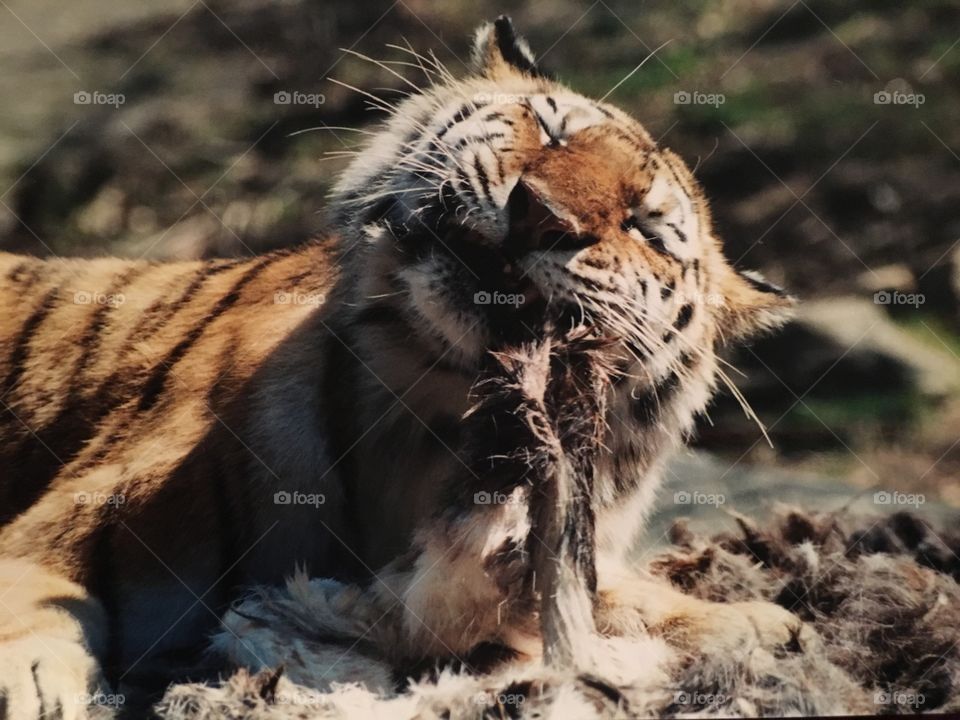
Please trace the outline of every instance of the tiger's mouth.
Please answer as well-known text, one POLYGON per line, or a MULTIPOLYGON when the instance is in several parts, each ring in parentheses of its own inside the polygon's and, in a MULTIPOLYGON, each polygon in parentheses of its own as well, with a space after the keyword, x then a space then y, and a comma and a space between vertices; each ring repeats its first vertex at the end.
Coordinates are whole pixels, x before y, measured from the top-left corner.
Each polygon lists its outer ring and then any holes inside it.
POLYGON ((584 233, 574 223, 560 218, 545 206, 541 198, 521 179, 516 184, 502 210, 502 232, 493 233, 470 224, 470 211, 449 198, 435 197, 430 204, 414 210, 397 201, 383 219, 409 262, 421 267, 426 277, 418 282, 430 289, 422 294, 422 302, 433 304, 434 310, 428 313, 455 327, 480 321, 488 336, 496 344, 530 340, 542 336, 545 328, 594 324, 585 310, 583 300, 573 292, 559 292, 541 284, 542 280, 534 270, 540 263, 553 265, 556 272, 564 272, 557 266, 600 240, 584 233))
POLYGON ((457 207, 441 197, 434 211, 436 239, 446 252, 463 265, 476 282, 478 293, 503 293, 518 299, 517 305, 545 300, 530 271, 534 265, 542 260, 544 254, 572 255, 600 241, 596 237, 583 233, 576 222, 561 217, 546 205, 541 194, 520 176, 515 183, 502 210, 504 231, 494 236, 481 232, 469 223, 469 208, 462 216, 457 207))

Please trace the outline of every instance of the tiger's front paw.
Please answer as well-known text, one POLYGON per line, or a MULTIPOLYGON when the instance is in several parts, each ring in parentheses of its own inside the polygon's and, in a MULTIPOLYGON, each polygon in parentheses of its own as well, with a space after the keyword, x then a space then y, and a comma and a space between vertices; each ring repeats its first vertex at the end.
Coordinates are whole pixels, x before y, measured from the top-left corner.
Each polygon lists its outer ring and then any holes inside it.
POLYGON ((102 696, 98 689, 101 685, 98 663, 81 644, 59 638, 37 634, 0 643, 0 717, 9 720, 80 720, 92 717, 91 710, 102 696))
POLYGON ((704 655, 716 655, 748 651, 759 647, 772 652, 779 651, 802 652, 818 638, 812 628, 795 615, 778 605, 764 601, 750 601, 725 604, 697 601, 687 605, 664 619, 654 630, 669 642, 704 655))

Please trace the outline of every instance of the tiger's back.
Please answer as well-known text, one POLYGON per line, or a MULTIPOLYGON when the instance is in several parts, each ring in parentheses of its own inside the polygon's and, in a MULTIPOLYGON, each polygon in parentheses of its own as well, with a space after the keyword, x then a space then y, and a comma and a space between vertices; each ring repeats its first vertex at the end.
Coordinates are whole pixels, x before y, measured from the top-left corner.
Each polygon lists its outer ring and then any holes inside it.
MULTIPOLYGON (((204 604, 217 607, 233 584, 250 580, 239 558, 269 526, 269 513, 261 513, 262 500, 244 491, 259 475, 283 474, 292 464, 318 464, 324 448, 298 443, 299 457, 265 457, 273 443, 263 435, 296 431, 260 422, 284 396, 302 395, 306 404, 317 393, 304 393, 292 378, 304 379, 304 367, 313 367, 320 383, 324 372, 322 346, 305 358, 298 331, 323 341, 324 313, 318 313, 337 277, 328 242, 247 259, 161 263, 112 259, 45 260, 0 254, 0 300, 8 311, 0 320, 0 556, 28 558, 100 593, 110 613, 123 619, 125 643, 141 650, 160 635, 151 630, 158 587, 164 587, 164 605, 187 608, 206 592, 204 604), (130 633, 143 633, 143 642, 129 642, 130 633), (110 597, 124 605, 109 608, 110 597)), ((291 517, 270 535, 296 547, 308 536, 291 517)), ((287 563, 264 561, 265 543, 249 552, 250 565, 282 574, 293 569, 287 563)), ((322 421, 317 417, 286 418, 308 433, 307 423, 322 421)))

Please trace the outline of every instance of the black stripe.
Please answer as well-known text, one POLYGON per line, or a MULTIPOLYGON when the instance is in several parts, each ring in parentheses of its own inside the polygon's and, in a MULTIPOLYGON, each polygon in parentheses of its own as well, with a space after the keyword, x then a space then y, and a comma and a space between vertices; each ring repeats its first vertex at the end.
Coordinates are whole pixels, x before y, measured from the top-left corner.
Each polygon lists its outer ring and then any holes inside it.
POLYGON ((510 19, 505 16, 499 16, 494 23, 494 34, 498 49, 504 60, 515 68, 535 77, 545 77, 545 75, 527 55, 522 50, 510 19))
POLYGON ((611 126, 608 130, 627 144, 641 157, 647 155, 650 151, 650 146, 642 144, 640 140, 622 128, 617 126, 611 126))
MULTIPOLYGON (((85 371, 95 362, 109 316, 115 309, 115 305, 104 303, 94 309, 86 327, 76 342, 80 352, 69 373, 67 395, 55 417, 29 434, 24 434, 18 444, 8 450, 9 464, 12 469, 13 481, 8 486, 5 512, 12 517, 32 506, 50 487, 62 466, 66 465, 97 432, 99 420, 104 414, 101 395, 86 397, 83 391, 85 371)), ((142 265, 128 268, 111 285, 105 295, 115 297, 137 276, 149 268, 142 265)))
POLYGON ((280 259, 280 255, 274 254, 261 260, 245 273, 217 303, 207 316, 192 328, 188 334, 168 352, 166 356, 154 366, 143 388, 142 394, 137 406, 138 411, 143 412, 149 411, 156 403, 165 388, 166 382, 174 365, 193 347, 212 323, 236 303, 243 288, 259 275, 267 266, 280 259))
POLYGON ((478 154, 474 154, 474 168, 477 174, 484 195, 487 200, 492 202, 492 197, 490 193, 490 186, 489 179, 478 154))
POLYGON ((663 239, 661 236, 654 234, 649 236, 645 236, 647 241, 648 245, 658 253, 666 257, 668 257, 680 263, 681 259, 667 248, 663 239))
MULTIPOLYGON (((136 345, 148 340, 156 331, 168 325, 174 316, 195 297, 207 280, 211 277, 235 266, 241 261, 228 261, 222 264, 210 264, 202 266, 181 294, 171 303, 165 298, 161 298, 153 302, 143 313, 139 323, 129 335, 117 355, 118 361, 122 361, 136 345)), ((115 374, 101 389, 119 380, 115 374)))
POLYGON ((687 327, 693 315, 694 309, 693 304, 685 304, 680 309, 676 320, 673 326, 677 332, 681 331, 687 327))
POLYGON ((483 136, 473 135, 462 138, 455 143, 452 147, 453 150, 459 150, 472 143, 485 143, 490 140, 501 139, 507 136, 501 132, 494 132, 483 136))
POLYGON ((547 104, 551 107, 555 114, 558 109, 556 101, 551 97, 547 95, 546 100, 547 104))
POLYGON ((470 179, 464 170, 461 167, 457 172, 457 176, 461 183, 461 196, 464 202, 468 200, 471 196, 475 202, 479 203, 479 199, 470 179))
POLYGON ((593 107, 602 114, 609 120, 615 120, 615 116, 611 111, 604 107, 593 102, 593 107))
POLYGON ((451 129, 456 125, 464 121, 470 117, 476 112, 486 106, 486 103, 464 103, 445 125, 441 130, 436 133, 436 139, 440 139, 451 129))
POLYGON ((502 157, 500 153, 495 153, 495 156, 497 164, 498 177, 498 181, 502 183, 505 181, 506 177, 505 172, 505 168, 502 157))
POLYGON ((13 342, 13 351, 8 362, 9 371, 0 389, 0 399, 6 396, 19 382, 24 372, 30 344, 37 331, 48 315, 53 311, 59 293, 58 289, 54 288, 46 293, 37 308, 24 323, 17 337, 13 342))
MULTIPOLYGON (((98 435, 104 430, 103 420, 128 400, 139 386, 141 375, 135 370, 123 364, 123 360, 131 353, 136 345, 147 340, 163 327, 169 324, 180 310, 191 302, 209 278, 246 261, 241 259, 222 263, 210 264, 201 268, 178 298, 171 303, 161 299, 154 302, 143 314, 143 319, 126 340, 117 354, 118 368, 104 381, 93 395, 99 402, 85 407, 91 413, 89 421, 91 425, 96 424, 98 435)), ((73 468, 73 472, 78 473, 103 461, 112 446, 124 436, 122 424, 102 440, 98 449, 78 466, 73 468)))
POLYGON ((604 292, 609 291, 610 288, 588 277, 578 277, 578 281, 589 290, 596 292, 604 292))
POLYGON ((584 265, 598 269, 605 270, 609 269, 609 259, 605 256, 594 256, 588 255, 579 261, 584 265))
POLYGON ((482 118, 481 122, 489 122, 497 120, 503 121, 504 123, 512 126, 513 122, 508 119, 505 116, 501 111, 494 110, 482 118))
POLYGON ((667 227, 671 228, 676 234, 678 239, 685 244, 688 240, 686 234, 678 228, 676 224, 672 223, 666 223, 667 227))
MULTIPOLYGON (((113 304, 106 302, 96 307, 86 328, 76 343, 81 350, 70 376, 68 387, 70 393, 75 394, 82 381, 81 377, 84 372, 91 364, 101 343, 103 331, 107 324, 108 317, 115 308, 113 304)), ((133 266, 125 271, 108 287, 107 297, 115 297, 121 293, 124 288, 137 277, 145 272, 150 266, 133 266)))
POLYGON ((671 296, 675 288, 675 280, 672 278, 661 287, 661 299, 665 300, 671 296))

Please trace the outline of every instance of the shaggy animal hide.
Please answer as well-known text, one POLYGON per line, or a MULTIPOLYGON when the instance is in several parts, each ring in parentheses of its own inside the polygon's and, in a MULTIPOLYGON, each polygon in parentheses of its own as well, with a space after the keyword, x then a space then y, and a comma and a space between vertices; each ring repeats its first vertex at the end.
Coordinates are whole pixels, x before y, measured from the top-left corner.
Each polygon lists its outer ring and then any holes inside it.
POLYGON ((815 515, 784 508, 764 526, 738 516, 739 532, 707 537, 694 535, 682 522, 673 527, 673 546, 649 562, 649 571, 690 594, 715 601, 770 600, 794 611, 815 629, 819 639, 802 647, 785 647, 774 654, 753 646, 725 656, 679 655, 651 637, 600 639, 602 658, 591 671, 567 672, 532 663, 509 662, 484 671, 461 665, 431 668, 412 678, 368 653, 360 637, 352 646, 324 642, 334 628, 340 637, 352 629, 343 627, 350 608, 337 582, 294 578, 285 589, 259 590, 225 618, 230 631, 217 637, 216 649, 246 666, 218 684, 182 684, 171 687, 154 710, 168 720, 235 718, 274 720, 293 718, 569 718, 879 714, 960 711, 960 538, 935 533, 917 515, 903 514, 868 521, 835 514, 815 515))

